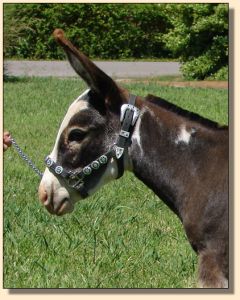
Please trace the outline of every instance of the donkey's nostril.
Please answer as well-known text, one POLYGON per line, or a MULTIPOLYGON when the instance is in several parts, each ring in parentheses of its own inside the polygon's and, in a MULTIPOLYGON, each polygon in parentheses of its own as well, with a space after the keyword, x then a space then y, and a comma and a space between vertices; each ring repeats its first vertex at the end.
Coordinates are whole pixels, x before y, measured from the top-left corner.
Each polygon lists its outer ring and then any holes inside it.
POLYGON ((43 202, 46 202, 48 198, 48 196, 46 192, 45 192, 43 196, 43 200, 42 198, 43 202))
POLYGON ((49 213, 54 214, 54 212, 52 200, 51 196, 50 194, 50 197, 45 189, 43 184, 40 184, 38 192, 39 196, 39 198, 41 202, 49 212, 49 213))
POLYGON ((56 204, 55 210, 54 210, 57 216, 60 216, 66 213, 68 213, 72 212, 74 207, 73 206, 73 205, 70 200, 69 197, 65 197, 60 201, 59 202, 57 206, 56 204))
POLYGON ((39 193, 39 198, 42 203, 45 204, 48 199, 48 195, 45 189, 42 185, 40 185, 38 193, 39 193))

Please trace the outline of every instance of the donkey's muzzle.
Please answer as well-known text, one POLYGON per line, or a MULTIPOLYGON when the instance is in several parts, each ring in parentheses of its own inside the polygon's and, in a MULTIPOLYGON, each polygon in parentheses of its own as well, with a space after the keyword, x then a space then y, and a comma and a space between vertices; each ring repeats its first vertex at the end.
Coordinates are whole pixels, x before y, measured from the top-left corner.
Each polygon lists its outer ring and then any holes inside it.
POLYGON ((43 204, 50 214, 60 216, 73 211, 74 207, 67 193, 61 190, 57 192, 53 193, 53 191, 47 191, 43 184, 41 183, 38 191, 40 202, 43 204))

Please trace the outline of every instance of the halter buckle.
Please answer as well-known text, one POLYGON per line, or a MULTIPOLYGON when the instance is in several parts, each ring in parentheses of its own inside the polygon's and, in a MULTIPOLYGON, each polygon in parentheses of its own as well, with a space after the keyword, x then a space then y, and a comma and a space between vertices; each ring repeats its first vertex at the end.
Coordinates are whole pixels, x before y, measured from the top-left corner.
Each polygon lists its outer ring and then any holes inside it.
POLYGON ((72 188, 76 188, 80 185, 83 184, 83 178, 78 176, 77 174, 72 173, 67 180, 68 185, 72 188))
POLYGON ((121 111, 120 122, 123 123, 121 122, 125 119, 124 118, 126 111, 127 110, 133 111, 133 115, 131 124, 133 127, 136 122, 138 118, 140 110, 136 107, 134 105, 128 104, 123 104, 121 107, 121 111))

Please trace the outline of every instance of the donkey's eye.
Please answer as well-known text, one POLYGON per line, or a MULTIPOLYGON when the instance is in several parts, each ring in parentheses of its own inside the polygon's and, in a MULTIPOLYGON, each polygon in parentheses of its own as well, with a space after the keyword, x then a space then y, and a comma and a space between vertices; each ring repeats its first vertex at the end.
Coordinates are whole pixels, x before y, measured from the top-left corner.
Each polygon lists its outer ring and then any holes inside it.
POLYGON ((86 132, 79 129, 74 129, 69 133, 68 140, 71 142, 75 141, 77 142, 81 142, 84 138, 86 136, 86 132))

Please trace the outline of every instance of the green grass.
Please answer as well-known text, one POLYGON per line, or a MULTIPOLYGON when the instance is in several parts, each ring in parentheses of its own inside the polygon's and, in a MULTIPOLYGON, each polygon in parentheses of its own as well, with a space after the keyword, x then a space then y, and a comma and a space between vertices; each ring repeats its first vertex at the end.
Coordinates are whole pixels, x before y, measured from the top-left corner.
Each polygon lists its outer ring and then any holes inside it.
MULTIPOLYGON (((89 199, 78 203, 73 213, 60 218, 50 215, 39 203, 37 193, 39 179, 18 156, 15 150, 11 149, 4 154, 4 288, 171 288, 196 287, 196 279, 197 259, 186 238, 181 224, 175 215, 147 188, 130 173, 126 173, 123 178, 109 184, 89 199)), ((4 83, 4 127, 9 130, 24 150, 43 171, 44 167, 43 159, 52 149, 59 125, 70 103, 84 90, 85 86, 82 81, 75 79, 33 78, 16 80, 4 83)), ((149 93, 161 96, 185 108, 222 123, 227 123, 228 111, 227 90, 161 87, 149 81, 149 84, 125 84, 132 92, 143 96, 149 93)))

